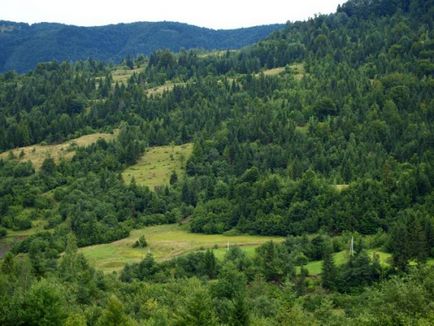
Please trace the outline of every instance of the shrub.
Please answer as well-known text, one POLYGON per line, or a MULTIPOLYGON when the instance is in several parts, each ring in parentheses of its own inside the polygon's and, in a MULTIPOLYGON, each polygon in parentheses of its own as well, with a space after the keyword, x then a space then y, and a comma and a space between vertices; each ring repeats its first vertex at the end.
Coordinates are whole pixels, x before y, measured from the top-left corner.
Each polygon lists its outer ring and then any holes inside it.
POLYGON ((144 235, 141 235, 137 241, 133 244, 133 248, 143 248, 147 247, 147 242, 144 235))
POLYGON ((6 237, 7 233, 7 229, 3 227, 0 227, 0 239, 6 237))

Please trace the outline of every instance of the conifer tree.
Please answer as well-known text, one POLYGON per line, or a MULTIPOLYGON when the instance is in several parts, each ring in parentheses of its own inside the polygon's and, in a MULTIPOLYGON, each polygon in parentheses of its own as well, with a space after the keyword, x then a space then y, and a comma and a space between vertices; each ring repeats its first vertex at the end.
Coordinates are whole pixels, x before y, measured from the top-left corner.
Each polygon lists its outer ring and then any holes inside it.
POLYGON ((334 261, 333 257, 330 250, 326 249, 323 254, 322 278, 322 286, 327 289, 331 290, 335 289, 336 283, 336 274, 337 270, 334 261))

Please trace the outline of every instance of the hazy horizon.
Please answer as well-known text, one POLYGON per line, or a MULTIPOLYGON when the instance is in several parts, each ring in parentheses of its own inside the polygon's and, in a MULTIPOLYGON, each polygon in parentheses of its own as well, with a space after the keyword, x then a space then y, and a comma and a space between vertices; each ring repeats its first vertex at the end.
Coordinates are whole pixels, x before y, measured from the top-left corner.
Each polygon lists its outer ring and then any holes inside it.
POLYGON ((123 0, 119 6, 119 1, 108 0, 104 1, 99 0, 93 1, 78 0, 74 1, 38 0, 0 0, 2 4, 2 12, 0 16, 0 20, 3 20, 33 24, 38 23, 57 23, 87 27, 139 22, 179 22, 214 29, 227 29, 244 28, 261 25, 276 24, 282 24, 291 21, 305 20, 317 14, 326 14, 334 12, 339 4, 346 2, 342 0, 323 1, 319 0, 306 0, 301 4, 275 0, 263 1, 254 0, 250 1, 240 1, 236 2, 228 0, 212 1, 203 1, 189 0, 183 1, 161 0, 155 3, 149 3, 145 1, 131 0, 123 0))

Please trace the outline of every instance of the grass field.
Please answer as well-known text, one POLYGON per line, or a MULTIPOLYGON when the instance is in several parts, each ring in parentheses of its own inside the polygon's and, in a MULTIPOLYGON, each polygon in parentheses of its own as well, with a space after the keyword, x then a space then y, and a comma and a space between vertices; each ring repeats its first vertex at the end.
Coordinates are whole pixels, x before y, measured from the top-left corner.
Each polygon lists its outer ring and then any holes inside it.
POLYGON ((120 66, 116 68, 118 69, 113 70, 112 73, 113 83, 117 83, 116 82, 125 84, 127 83, 129 78, 135 73, 139 73, 144 71, 146 69, 143 67, 132 69, 127 68, 129 67, 124 66, 120 66))
POLYGON ((290 66, 290 67, 295 79, 297 80, 301 80, 306 74, 303 63, 297 63, 299 64, 294 64, 290 66))
POLYGON ((11 151, 17 160, 22 162, 27 161, 31 161, 36 170, 40 168, 45 158, 52 157, 57 163, 61 158, 68 159, 73 157, 75 153, 74 146, 86 146, 96 142, 99 139, 111 140, 115 138, 117 133, 116 132, 112 134, 106 133, 96 133, 83 136, 60 144, 48 145, 33 145, 14 149, 6 152, 0 153, 0 158, 8 158, 11 151), (19 154, 24 153, 24 156, 19 154))
MULTIPOLYGON (((268 69, 261 72, 266 76, 274 76, 279 74, 285 71, 285 67, 278 67, 276 68, 268 69)), ((259 76, 259 74, 256 75, 259 76)))
POLYGON ((189 143, 178 146, 163 146, 153 147, 147 150, 146 152, 136 164, 127 168, 122 174, 125 182, 130 183, 133 176, 138 185, 145 185, 151 188, 168 184, 173 171, 175 171, 180 179, 184 174, 186 161, 190 157, 193 148, 193 144, 189 143))
POLYGON ((0 239, 0 259, 8 251, 15 242, 22 240, 36 233, 44 231, 44 227, 46 224, 46 222, 42 220, 36 220, 32 222, 32 228, 25 230, 15 231, 8 228, 6 238, 0 239))
MULTIPOLYGON (((244 253, 250 258, 253 258, 256 252, 256 248, 260 245, 247 245, 243 246, 239 246, 244 253)), ((218 249, 213 249, 213 252, 215 256, 218 260, 223 260, 228 250, 226 245, 226 247, 216 248, 218 249)))
POLYGON ((272 240, 279 241, 283 241, 283 237, 273 237, 242 235, 233 236, 223 235, 212 235, 189 233, 185 226, 180 226, 175 224, 167 225, 153 226, 138 230, 133 230, 128 238, 113 242, 113 243, 97 245, 81 248, 80 250, 94 267, 105 272, 118 271, 127 263, 138 262, 144 258, 149 251, 153 254, 156 260, 163 261, 194 251, 217 247, 216 256, 220 258, 224 255, 227 245, 237 245, 247 248, 248 252, 254 253, 254 248, 263 243, 272 240), (141 249, 132 247, 134 243, 141 235, 145 235, 149 247, 141 249))
POLYGON ((171 91, 176 86, 185 85, 185 83, 183 82, 176 83, 169 81, 164 84, 156 87, 146 89, 145 91, 147 95, 160 95, 167 91, 171 91))
MULTIPOLYGON (((319 275, 322 271, 322 260, 310 262, 304 267, 308 270, 309 275, 319 275)), ((388 253, 377 250, 368 250, 368 255, 373 258, 374 253, 379 255, 380 263, 384 266, 389 265, 389 261, 392 256, 388 253)), ((348 261, 349 255, 348 250, 344 250, 333 255, 334 261, 337 266, 342 265, 348 261)))
POLYGON ((346 189, 350 186, 347 184, 336 184, 335 187, 337 191, 341 191, 346 189))

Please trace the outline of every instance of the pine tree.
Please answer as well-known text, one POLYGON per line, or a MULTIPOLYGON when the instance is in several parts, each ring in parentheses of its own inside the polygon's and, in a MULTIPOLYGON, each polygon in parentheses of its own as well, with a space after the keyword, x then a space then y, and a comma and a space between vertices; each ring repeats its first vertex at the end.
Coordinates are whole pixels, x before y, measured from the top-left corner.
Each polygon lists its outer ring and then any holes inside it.
POLYGON ((214 254, 213 251, 209 250, 208 249, 205 253, 204 260, 204 265, 205 272, 210 279, 216 278, 218 270, 217 267, 217 262, 214 254))
POLYGON ((170 177, 170 185, 174 185, 176 182, 177 184, 178 178, 176 171, 173 171, 170 177))
POLYGON ((322 286, 327 289, 331 290, 335 289, 336 283, 336 274, 337 270, 334 261, 333 257, 330 250, 325 250, 323 254, 322 278, 322 286))
POLYGON ((302 266, 300 268, 300 274, 296 281, 295 286, 295 291, 299 297, 305 294, 306 292, 307 283, 306 278, 308 275, 308 270, 302 266))
POLYGON ((400 222, 394 226, 391 232, 391 242, 392 250, 393 264, 398 270, 403 271, 407 270, 408 264, 410 257, 410 246, 408 241, 409 237, 407 229, 404 223, 400 222))

